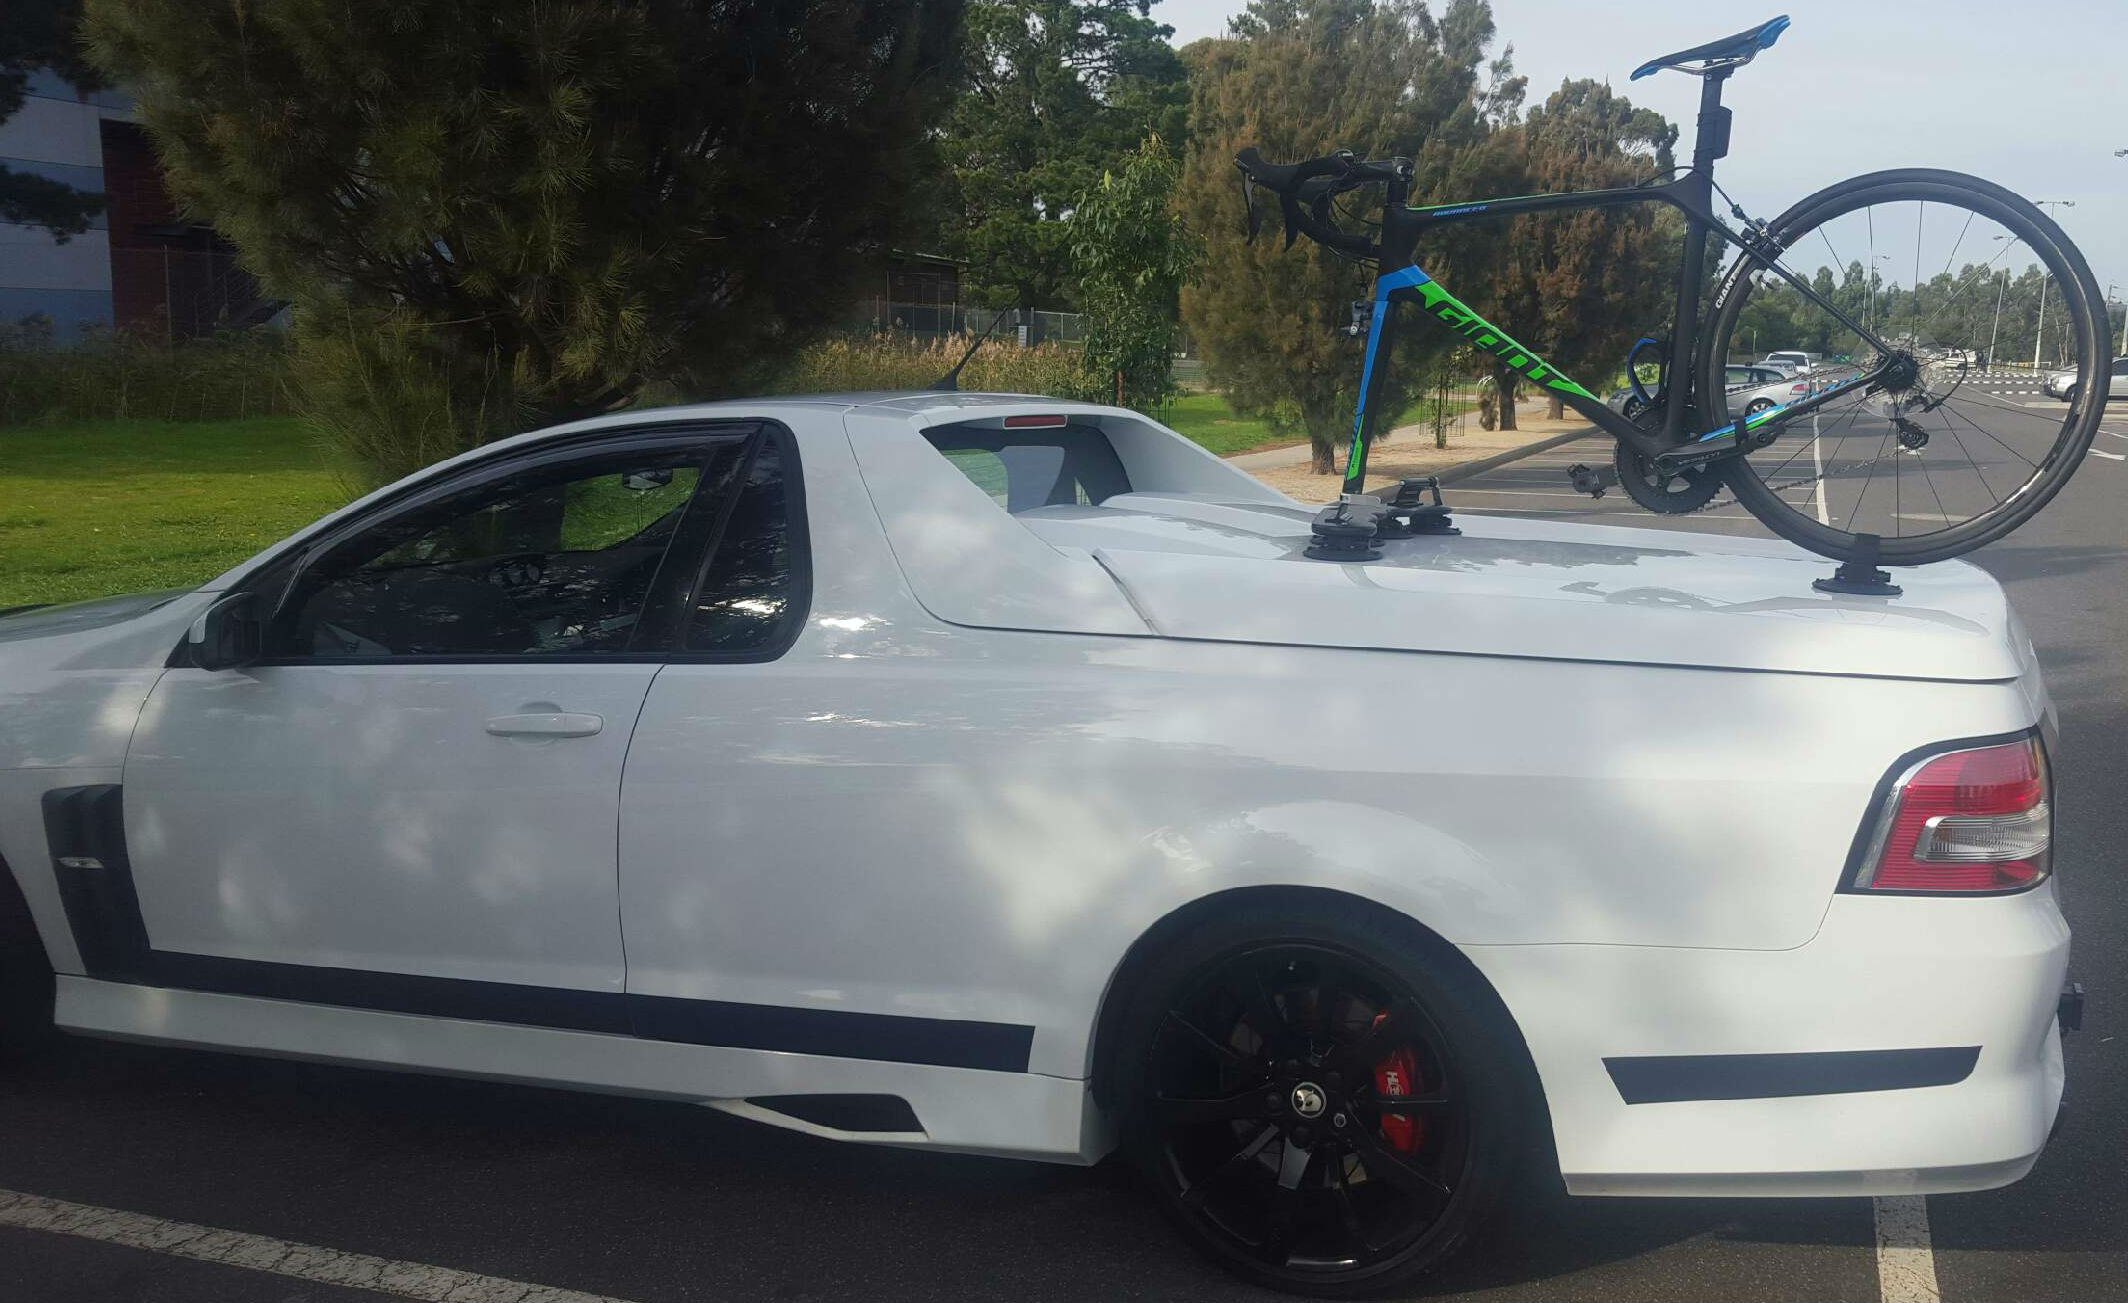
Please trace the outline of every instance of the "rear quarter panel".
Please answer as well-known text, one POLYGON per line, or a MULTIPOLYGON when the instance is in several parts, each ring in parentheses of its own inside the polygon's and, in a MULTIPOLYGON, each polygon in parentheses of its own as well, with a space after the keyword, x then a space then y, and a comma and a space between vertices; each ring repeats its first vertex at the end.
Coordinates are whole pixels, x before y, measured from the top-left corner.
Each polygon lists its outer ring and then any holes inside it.
POLYGON ((1874 786, 1895 757, 1931 740, 2029 728, 2042 708, 2037 682, 1974 684, 968 629, 931 618, 902 585, 873 516, 838 508, 833 495, 856 488, 847 454, 807 444, 816 595, 806 632, 781 660, 765 665, 671 665, 653 685, 623 779, 622 879, 631 989, 658 994, 1034 1025, 1034 1071, 1084 1076, 1095 1014, 1122 954, 1156 920, 1192 900, 1242 885, 1320 886, 1379 900, 1462 946, 1576 944, 1779 950, 1802 946, 1819 930, 1874 786))

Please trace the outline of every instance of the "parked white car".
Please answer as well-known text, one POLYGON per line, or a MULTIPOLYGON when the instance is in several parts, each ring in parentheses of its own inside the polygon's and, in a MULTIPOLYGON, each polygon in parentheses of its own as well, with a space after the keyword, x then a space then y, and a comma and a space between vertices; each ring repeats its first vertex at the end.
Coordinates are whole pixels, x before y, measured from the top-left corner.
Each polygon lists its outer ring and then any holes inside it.
POLYGON ((1464 515, 1459 535, 1388 539, 1375 562, 1307 560, 1309 511, 1139 414, 1048 399, 930 393, 770 400, 629 413, 517 437, 430 469, 340 511, 196 590, 28 611, 0 622, 0 960, 18 1048, 44 1017, 75 1033, 684 1099, 823 1137, 1086 1164, 1124 1145, 1192 1240, 1253 1280, 1326 1294, 1387 1288, 1447 1255, 1532 1159, 1585 1195, 1939 1194, 2008 1184, 2031 1168, 2057 1116, 2068 938, 2049 869, 2049 704, 2030 645, 1993 578, 1961 562, 1902 573, 1896 600, 1814 593, 1826 563, 1771 541, 1464 515))
POLYGON ((1768 354, 1759 365, 1764 366, 1778 366, 1795 375, 1806 376, 1812 373, 1819 359, 1818 355, 1797 351, 1776 351, 1768 354))

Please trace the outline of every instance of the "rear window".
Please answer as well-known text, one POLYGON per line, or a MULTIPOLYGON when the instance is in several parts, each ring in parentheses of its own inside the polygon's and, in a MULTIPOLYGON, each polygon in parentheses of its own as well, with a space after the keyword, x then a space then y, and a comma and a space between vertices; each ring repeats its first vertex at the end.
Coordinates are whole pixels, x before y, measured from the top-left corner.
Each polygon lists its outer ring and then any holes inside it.
POLYGON ((1017 513, 1046 506, 1098 504, 1112 496, 1131 491, 1124 469, 1106 435, 1093 425, 1074 425, 1043 429, 1003 430, 948 426, 925 431, 925 438, 960 471, 1008 512, 1017 513))

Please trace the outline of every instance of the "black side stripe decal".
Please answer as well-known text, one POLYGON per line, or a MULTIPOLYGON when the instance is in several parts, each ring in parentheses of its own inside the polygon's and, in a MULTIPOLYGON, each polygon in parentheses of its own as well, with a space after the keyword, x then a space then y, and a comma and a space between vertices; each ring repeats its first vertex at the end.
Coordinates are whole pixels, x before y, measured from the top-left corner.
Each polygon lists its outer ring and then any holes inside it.
POLYGON ((1034 1030, 1032 1026, 569 989, 199 955, 151 948, 124 852, 120 788, 114 784, 47 792, 43 808, 63 905, 90 977, 139 985, 415 1015, 632 1036, 658 1041, 879 1061, 1021 1073, 1028 1071, 1034 1030))
POLYGON ((1606 1057, 1604 1064, 1625 1103, 1631 1104, 1791 1097, 1905 1089, 1956 1084, 1968 1078, 1977 1062, 1980 1046, 1769 1054, 1606 1057))

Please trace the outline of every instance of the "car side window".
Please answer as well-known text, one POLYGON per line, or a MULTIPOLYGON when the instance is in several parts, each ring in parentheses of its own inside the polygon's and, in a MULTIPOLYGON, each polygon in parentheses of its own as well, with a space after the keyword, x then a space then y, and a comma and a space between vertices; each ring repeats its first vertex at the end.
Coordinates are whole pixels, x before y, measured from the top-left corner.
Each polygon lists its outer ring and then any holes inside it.
POLYGON ((2115 360, 2112 370, 2112 374, 2118 376, 2128 376, 2128 358, 2124 358, 2115 360))
POLYGON ((1725 368, 1725 380, 1728 385, 1738 385, 1750 382, 1754 377, 1754 372, 1747 368, 1732 366, 1725 368))
POLYGON ((794 462, 780 441, 764 430, 730 502, 693 589, 683 649, 740 659, 772 656, 787 646, 804 614, 808 595, 806 542, 794 462))
POLYGON ((281 658, 380 658, 446 655, 507 656, 627 651, 648 594, 684 515, 699 495, 710 499, 733 479, 746 441, 731 440, 537 463, 391 517, 343 542, 298 577, 273 621, 271 654, 281 658))

